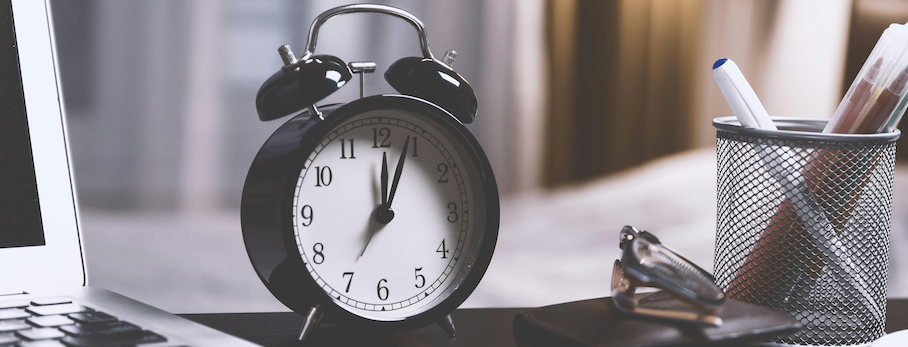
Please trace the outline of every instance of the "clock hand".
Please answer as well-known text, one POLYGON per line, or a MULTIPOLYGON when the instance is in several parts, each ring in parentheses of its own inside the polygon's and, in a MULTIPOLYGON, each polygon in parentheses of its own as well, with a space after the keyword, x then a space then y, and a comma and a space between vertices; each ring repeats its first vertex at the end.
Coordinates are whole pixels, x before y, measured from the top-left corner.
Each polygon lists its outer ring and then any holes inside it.
POLYGON ((388 190, 388 170, 386 152, 383 155, 381 175, 381 198, 382 202, 380 203, 383 205, 387 204, 388 190))
POLYGON ((374 209, 371 215, 375 223, 371 231, 361 252, 360 257, 362 257, 367 247, 375 233, 381 225, 387 224, 393 216, 393 211, 391 211, 387 201, 388 193, 387 195, 388 187, 388 172, 386 151, 383 155, 381 175, 381 194, 382 200, 381 204, 374 209))
POLYGON ((411 136, 407 136, 405 144, 403 147, 401 155, 399 160, 397 166, 392 184, 390 193, 387 204, 390 209, 399 181, 407 154, 410 137, 411 136))
POLYGON ((360 256, 361 258, 365 251, 372 238, 379 228, 389 223, 394 217, 394 212, 386 205, 379 205, 373 210, 371 219, 375 221, 375 224, 370 232, 365 244, 361 252, 360 256))
POLYGON ((374 225, 361 252, 360 257, 362 257, 367 247, 375 233, 378 229, 380 225, 384 225, 377 220, 376 220, 374 225))

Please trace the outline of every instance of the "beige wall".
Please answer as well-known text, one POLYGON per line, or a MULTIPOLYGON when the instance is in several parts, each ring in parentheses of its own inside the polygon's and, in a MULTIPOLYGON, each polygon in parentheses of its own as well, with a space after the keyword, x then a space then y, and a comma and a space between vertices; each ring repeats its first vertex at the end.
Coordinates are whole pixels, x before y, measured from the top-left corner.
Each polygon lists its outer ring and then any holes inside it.
POLYGON ((712 118, 733 115, 715 84, 707 66, 720 57, 727 57, 735 61, 752 85, 770 115, 774 117, 797 117, 830 118, 842 97, 842 86, 851 10, 851 0, 769 0, 744 0, 724 1, 715 0, 701 2, 703 26, 701 35, 702 69, 698 74, 697 124, 693 128, 695 146, 715 146, 715 133, 710 124, 712 118))

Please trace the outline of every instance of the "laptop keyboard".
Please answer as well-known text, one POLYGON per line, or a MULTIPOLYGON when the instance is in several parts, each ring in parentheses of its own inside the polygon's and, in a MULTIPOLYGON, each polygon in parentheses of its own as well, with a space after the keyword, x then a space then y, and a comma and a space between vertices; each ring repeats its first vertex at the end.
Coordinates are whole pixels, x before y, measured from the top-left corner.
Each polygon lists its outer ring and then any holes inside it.
POLYGON ((0 347, 121 347, 163 342, 168 341, 165 337, 125 321, 122 321, 111 315, 74 302, 68 298, 43 298, 30 301, 14 301, 0 302, 0 347))

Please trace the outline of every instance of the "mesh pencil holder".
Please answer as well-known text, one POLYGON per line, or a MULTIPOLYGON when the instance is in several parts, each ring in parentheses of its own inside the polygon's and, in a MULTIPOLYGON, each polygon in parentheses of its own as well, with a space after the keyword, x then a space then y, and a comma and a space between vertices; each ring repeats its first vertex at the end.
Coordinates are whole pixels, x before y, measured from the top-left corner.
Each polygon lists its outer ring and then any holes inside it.
POLYGON ((900 132, 866 135, 821 134, 826 121, 811 119, 773 119, 779 131, 742 128, 733 116, 713 120, 717 133, 717 235, 714 273, 718 284, 729 297, 785 311, 800 321, 805 327, 797 333, 771 342, 800 345, 867 345, 884 334, 892 194, 896 144, 900 132))

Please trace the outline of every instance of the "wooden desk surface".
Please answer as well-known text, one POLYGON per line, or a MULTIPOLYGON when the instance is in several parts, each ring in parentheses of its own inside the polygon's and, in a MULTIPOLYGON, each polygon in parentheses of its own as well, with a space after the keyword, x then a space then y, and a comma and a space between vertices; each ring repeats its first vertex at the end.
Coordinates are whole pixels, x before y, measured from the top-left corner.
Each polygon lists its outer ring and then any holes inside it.
MULTIPOLYGON (((350 330, 335 326, 323 326, 314 336, 309 346, 500 346, 515 346, 512 334, 512 322, 515 314, 527 308, 505 308, 501 309, 459 309, 452 314, 457 330, 457 337, 449 338, 438 326, 433 325, 412 331, 400 333, 366 333, 350 330)), ((304 318, 294 313, 237 313, 235 314, 186 314, 180 316, 267 347, 291 346, 299 347, 296 336, 304 318)), ((888 299, 886 332, 908 329, 908 299, 888 299)))

